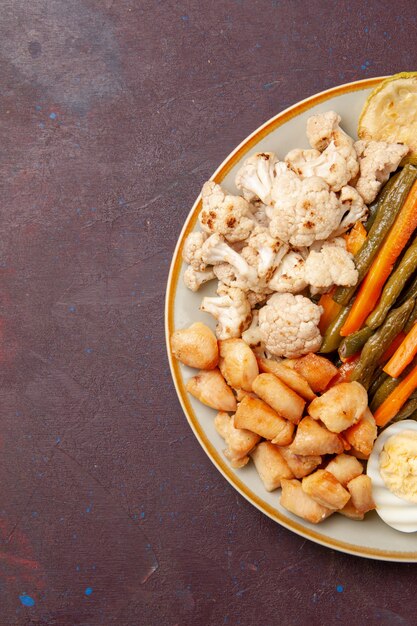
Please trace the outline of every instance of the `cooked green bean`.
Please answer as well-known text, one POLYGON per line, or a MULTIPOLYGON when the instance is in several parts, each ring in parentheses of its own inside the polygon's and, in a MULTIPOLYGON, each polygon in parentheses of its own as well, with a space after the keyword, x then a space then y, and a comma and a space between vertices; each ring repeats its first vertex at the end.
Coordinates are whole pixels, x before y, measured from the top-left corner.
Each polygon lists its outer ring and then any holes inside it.
POLYGON ((380 386, 375 393, 369 406, 370 406, 371 412, 375 412, 376 410, 382 403, 398 385, 401 379, 397 378, 388 377, 380 386))
POLYGON ((367 342, 362 350, 360 359, 352 373, 351 379, 360 382, 367 390, 371 383, 373 374, 378 365, 378 361, 397 335, 403 328, 407 320, 414 305, 414 300, 410 299, 404 303, 401 307, 394 309, 390 312, 382 326, 379 327, 367 342))
POLYGON ((401 292, 406 283, 417 267, 417 236, 413 241, 404 254, 397 268, 391 275, 382 292, 378 305, 366 320, 366 325, 372 329, 375 329, 383 323, 389 310, 393 305, 401 292))
POLYGON ((330 324, 324 334, 324 335, 321 347, 319 351, 321 353, 329 353, 337 350, 343 338, 340 335, 340 331, 348 315, 350 308, 350 306, 347 307, 343 307, 339 313, 336 317, 330 324))
POLYGON ((388 378, 388 374, 384 372, 381 366, 378 366, 375 370, 373 374, 371 383, 369 387, 368 394, 368 398, 373 398, 377 390, 384 381, 388 378))
POLYGON ((403 331, 407 334, 411 329, 417 320, 417 299, 415 303, 415 304, 405 325, 403 331))
POLYGON ((400 171, 390 178, 380 191, 376 199, 371 204, 369 207, 369 212, 368 217, 364 225, 367 232, 369 232, 375 220, 378 211, 382 203, 390 190, 396 181, 400 173, 400 171))
POLYGON ((392 421, 395 422, 400 421, 406 419, 417 419, 417 392, 413 392, 407 401, 393 419, 392 421))
POLYGON ((358 285, 363 279, 370 267, 374 258, 378 251, 382 242, 393 223, 407 196, 412 185, 417 178, 417 169, 410 165, 406 165, 403 169, 381 204, 367 238, 364 244, 354 257, 355 265, 358 272, 358 282, 356 286, 350 287, 338 287, 333 298, 336 302, 342 305, 346 305, 351 299, 355 292, 358 285))
POLYGON ((340 357, 345 359, 350 357, 358 353, 369 339, 373 333, 372 329, 365 326, 365 327, 359 330, 344 338, 341 343, 338 350, 340 357))
POLYGON ((404 302, 410 298, 416 298, 417 296, 417 274, 416 276, 409 285, 406 285, 397 304, 399 306, 404 303, 404 302))

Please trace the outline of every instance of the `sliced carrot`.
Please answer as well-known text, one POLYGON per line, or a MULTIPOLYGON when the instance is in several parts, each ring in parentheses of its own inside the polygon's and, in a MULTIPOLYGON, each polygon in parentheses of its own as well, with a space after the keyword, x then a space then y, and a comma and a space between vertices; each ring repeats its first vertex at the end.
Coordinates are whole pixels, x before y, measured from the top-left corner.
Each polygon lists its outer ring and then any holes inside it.
POLYGON ((387 349, 378 361, 378 365, 384 365, 392 356, 396 351, 399 346, 400 346, 406 335, 403 331, 401 331, 394 339, 387 349))
POLYGON ((417 353, 417 322, 411 329, 383 369, 390 376, 394 378, 398 378, 404 370, 411 362, 417 353))
POLYGON ((399 411, 413 392, 417 387, 417 365, 399 384, 386 399, 377 409, 374 415, 375 420, 377 425, 381 427, 385 426, 399 411))
POLYGON ((336 317, 340 311, 342 307, 333 300, 333 296, 337 287, 333 287, 331 291, 322 295, 319 301, 319 305, 323 307, 323 313, 320 319, 319 326, 320 331, 323 335, 330 324, 336 317))
POLYGON ((367 237, 367 232, 362 222, 357 221, 354 226, 347 235, 344 236, 346 244, 347 251, 354 255, 361 249, 367 237))
POLYGON ((386 280, 390 274, 395 263, 417 226, 417 181, 412 187, 390 231, 383 242, 382 246, 363 281, 345 323, 340 332, 341 336, 347 336, 360 329, 369 314, 373 309, 380 295, 386 280))
POLYGON ((356 365, 360 358, 360 353, 347 358, 339 368, 337 374, 333 377, 328 385, 327 389, 337 384, 344 382, 349 382, 352 373, 356 366, 356 365))

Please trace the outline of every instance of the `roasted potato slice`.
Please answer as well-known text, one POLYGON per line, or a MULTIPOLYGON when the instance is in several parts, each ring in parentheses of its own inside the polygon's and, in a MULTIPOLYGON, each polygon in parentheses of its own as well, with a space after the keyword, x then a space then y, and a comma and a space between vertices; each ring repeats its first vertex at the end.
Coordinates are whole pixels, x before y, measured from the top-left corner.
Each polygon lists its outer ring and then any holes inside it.
POLYGON ((304 356, 294 360, 294 367, 297 372, 305 378, 314 392, 323 392, 327 387, 332 378, 337 374, 337 367, 327 359, 314 353, 309 353, 304 356))
POLYGON ((282 506, 294 514, 312 523, 316 524, 322 521, 331 515, 335 509, 330 509, 321 505, 304 492, 300 481, 296 479, 282 479, 281 483, 282 491, 280 501, 282 506))
POLYGON ((246 429, 258 434, 262 437, 280 445, 288 445, 292 440, 294 425, 276 413, 273 409, 260 399, 247 396, 239 403, 235 416, 234 424, 236 428, 241 428, 246 429))
POLYGON ((328 463, 325 469, 329 472, 345 487, 349 481, 363 473, 363 465, 355 457, 345 454, 339 454, 328 463))
POLYGON ((299 423, 294 440, 290 448, 291 452, 296 454, 309 456, 313 455, 336 454, 342 453, 344 449, 341 438, 335 433, 331 433, 325 426, 320 425, 317 421, 310 417, 305 417, 299 423))
POLYGON ((260 443, 256 447, 251 454, 253 461, 266 490, 269 492, 274 490, 281 486, 281 478, 293 478, 293 475, 288 465, 281 454, 278 447, 270 442, 265 441, 260 443))
POLYGON ((223 377, 218 369, 207 371, 202 371, 187 381, 186 386, 187 391, 201 402, 212 408, 222 411, 230 411, 232 412, 236 410, 236 400, 232 390, 226 383, 223 377))
POLYGON ((372 482, 370 477, 365 474, 362 474, 353 479, 347 484, 347 488, 351 495, 351 500, 354 507, 360 512, 365 513, 375 508, 375 504, 372 495, 372 482))
POLYGON ((345 382, 332 387, 321 396, 313 400, 308 407, 308 414, 315 419, 320 419, 331 432, 339 433, 345 430, 357 422, 363 415, 368 405, 368 399, 367 392, 363 386, 357 382, 345 382))
POLYGON ((343 436, 352 447, 350 453, 362 459, 368 459, 372 451, 374 442, 377 436, 377 427, 374 418, 368 407, 359 421, 345 431, 344 430, 343 436))
POLYGON ((303 478, 302 483, 303 491, 321 505, 333 509, 342 509, 347 503, 350 498, 350 494, 330 472, 320 469, 312 474, 303 478))
POLYGON ((202 323, 196 322, 188 328, 178 330, 173 333, 171 337, 171 350, 173 355, 184 364, 190 367, 202 370, 212 370, 218 365, 219 355, 217 340, 213 332, 209 327, 202 323))
POLYGON ((255 355, 247 344, 242 339, 234 338, 219 341, 220 356, 219 369, 229 385, 235 389, 241 389, 248 392, 252 391, 252 384, 259 372, 257 361, 255 355))
POLYGON ((357 510, 354 506, 351 499, 350 499, 344 507, 338 511, 337 512, 341 514, 350 519, 359 521, 364 519, 364 513, 357 510))
POLYGON ((225 455, 231 463, 232 467, 239 468, 244 466, 249 460, 248 454, 260 440, 260 436, 247 430, 236 428, 234 424, 234 417, 225 412, 219 412, 215 418, 214 423, 216 429, 218 433, 226 442, 227 448, 224 452, 225 455))
POLYGON ((276 376, 289 387, 299 395, 306 400, 309 401, 313 400, 316 396, 307 382, 304 377, 299 374, 296 370, 289 367, 282 362, 271 359, 267 359, 258 357, 258 363, 259 369, 261 372, 274 374, 276 376))
POLYGON ((296 478, 302 478, 316 469, 322 463, 322 457, 318 455, 312 455, 308 456, 295 454, 291 450, 289 446, 283 446, 278 449, 285 460, 296 478))
POLYGON ((269 373, 262 373, 257 376, 253 382, 252 387, 253 391, 280 415, 289 420, 295 424, 299 422, 302 416, 305 404, 305 401, 273 374, 269 373))

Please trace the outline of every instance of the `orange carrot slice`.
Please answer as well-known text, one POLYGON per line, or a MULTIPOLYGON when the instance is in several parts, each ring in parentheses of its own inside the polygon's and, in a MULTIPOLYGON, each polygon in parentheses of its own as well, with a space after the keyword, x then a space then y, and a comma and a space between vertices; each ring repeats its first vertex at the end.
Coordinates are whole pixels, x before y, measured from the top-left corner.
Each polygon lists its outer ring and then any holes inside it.
POLYGON ((383 369, 390 376, 394 378, 398 378, 404 370, 411 362, 417 353, 417 324, 414 325, 404 339, 383 369))
POLYGON ((354 255, 361 249, 367 237, 367 232, 362 222, 357 221, 354 226, 347 235, 344 236, 346 244, 347 251, 354 255))
POLYGON ((389 359, 391 358, 406 336, 406 335, 403 331, 399 331, 401 332, 397 335, 381 357, 378 362, 378 365, 382 365, 386 364, 389 359))
POLYGON ((412 187, 390 231, 384 241, 381 248, 363 281, 345 323, 340 332, 341 336, 347 336, 361 328, 367 317, 374 307, 381 293, 386 280, 390 274, 395 262, 404 248, 417 225, 417 181, 412 187))
POLYGON ((339 368, 337 373, 331 380, 327 387, 327 389, 337 384, 344 382, 349 382, 351 375, 357 364, 360 358, 360 353, 359 353, 347 358, 339 368))
POLYGON ((324 334, 330 324, 336 317, 340 311, 342 307, 333 300, 333 296, 337 287, 333 287, 331 291, 322 295, 319 301, 319 305, 323 307, 323 312, 319 324, 320 333, 324 334))
POLYGON ((417 387, 417 365, 399 384, 379 407, 374 414, 375 421, 378 426, 381 427, 385 426, 399 411, 413 392, 417 387))

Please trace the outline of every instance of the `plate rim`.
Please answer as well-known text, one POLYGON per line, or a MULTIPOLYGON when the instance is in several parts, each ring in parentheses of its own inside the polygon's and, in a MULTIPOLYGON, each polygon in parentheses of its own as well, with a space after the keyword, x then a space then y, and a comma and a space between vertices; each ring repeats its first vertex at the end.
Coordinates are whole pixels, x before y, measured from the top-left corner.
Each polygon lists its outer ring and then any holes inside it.
MULTIPOLYGON (((181 251, 184 238, 194 229, 201 206, 201 194, 199 194, 188 214, 177 240, 171 263, 167 281, 165 304, 165 341, 172 380, 182 409, 193 432, 204 451, 217 469, 236 491, 260 511, 282 526, 304 538, 318 544, 347 554, 376 560, 411 563, 417 561, 417 552, 392 551, 364 547, 334 539, 308 528, 285 516, 264 501, 246 485, 231 469, 215 449, 204 432, 191 405, 186 391, 178 362, 173 358, 170 348, 170 337, 174 329, 174 303, 182 264, 181 251)), ((210 178, 219 184, 238 160, 263 138, 280 126, 316 105, 336 96, 374 87, 387 77, 379 76, 345 83, 319 92, 294 104, 275 115, 248 135, 221 163, 210 178)))

